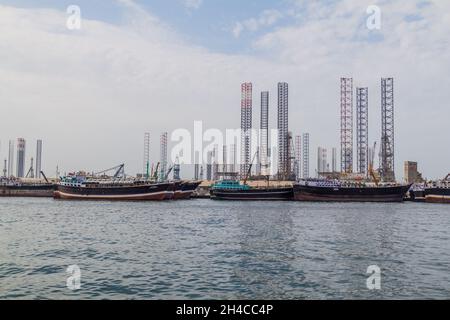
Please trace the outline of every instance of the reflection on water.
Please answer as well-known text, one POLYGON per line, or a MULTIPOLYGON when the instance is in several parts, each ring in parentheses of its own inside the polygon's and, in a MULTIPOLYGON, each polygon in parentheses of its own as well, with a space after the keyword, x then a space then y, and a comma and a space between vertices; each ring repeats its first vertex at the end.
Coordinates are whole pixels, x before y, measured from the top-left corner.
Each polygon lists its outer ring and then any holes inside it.
POLYGON ((263 299, 272 298, 276 299, 287 298, 286 286, 302 280, 301 270, 298 274, 291 263, 296 259, 293 248, 295 241, 295 236, 293 232, 293 222, 288 206, 281 206, 275 202, 264 205, 266 212, 273 213, 261 215, 261 203, 250 203, 245 211, 238 216, 240 253, 239 251, 240 260, 235 267, 233 280, 239 283, 242 288, 239 294, 239 298, 250 298, 263 299))
POLYGON ((159 203, 67 202, 44 199, 16 199, 0 198, 0 298, 69 299, 237 299, 323 299, 450 298, 450 217, 447 206, 408 203, 402 204, 335 204, 280 202, 219 202, 204 200, 159 203), (381 290, 369 291, 366 286, 366 268, 371 265, 378 265, 382 270, 381 290), (82 271, 81 290, 71 291, 66 286, 66 268, 71 265, 78 265, 82 271))

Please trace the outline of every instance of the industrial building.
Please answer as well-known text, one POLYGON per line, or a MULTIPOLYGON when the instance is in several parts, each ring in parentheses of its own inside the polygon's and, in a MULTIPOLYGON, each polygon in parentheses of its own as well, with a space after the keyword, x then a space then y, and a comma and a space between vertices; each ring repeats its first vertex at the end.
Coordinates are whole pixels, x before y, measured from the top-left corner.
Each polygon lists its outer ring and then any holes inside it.
POLYGON ((338 171, 337 168, 337 148, 332 148, 332 172, 334 173, 338 171))
POLYGON ((35 175, 37 179, 40 179, 41 177, 42 165, 42 140, 37 140, 36 149, 36 170, 35 175))
POLYGON ((222 158, 222 172, 228 172, 228 158, 227 160, 228 153, 228 149, 226 145, 223 145, 222 158))
POLYGON ((309 151, 310 137, 309 133, 304 133, 302 139, 303 140, 302 147, 303 156, 302 173, 303 179, 307 179, 310 178, 309 159, 309 151))
POLYGON ((204 168, 202 164, 200 167, 200 173, 199 180, 204 180, 204 168))
POLYGON ((219 156, 218 145, 216 144, 215 143, 214 147, 212 155, 213 155, 213 159, 212 174, 212 179, 214 180, 218 180, 219 178, 218 174, 219 172, 219 161, 220 163, 219 156))
POLYGON ((25 139, 21 138, 17 138, 17 160, 16 177, 21 178, 25 177, 25 163, 26 147, 26 143, 25 139))
POLYGON ((200 171, 200 165, 197 163, 195 163, 194 166, 194 178, 195 180, 199 180, 200 174, 199 169, 200 171))
POLYGON ((200 155, 198 151, 195 152, 194 161, 194 178, 195 180, 199 180, 200 178, 200 169, 202 161, 200 161, 200 155))
POLYGON ((213 151, 208 151, 207 154, 206 174, 206 179, 209 181, 213 180, 212 179, 212 165, 213 151))
POLYGON ((319 175, 322 173, 329 172, 329 168, 327 160, 327 149, 322 147, 318 147, 317 160, 317 174, 319 175))
POLYGON ((230 155, 231 163, 230 167, 229 172, 236 172, 237 166, 237 148, 236 144, 232 144, 231 146, 230 144, 230 155))
POLYGON ((405 161, 404 164, 404 177, 405 183, 409 184, 416 183, 421 183, 424 181, 420 172, 418 172, 418 166, 417 162, 409 161, 405 161))
POLYGON ((14 141, 10 139, 9 144, 8 163, 8 167, 7 176, 10 177, 14 175, 13 170, 14 172, 14 141))

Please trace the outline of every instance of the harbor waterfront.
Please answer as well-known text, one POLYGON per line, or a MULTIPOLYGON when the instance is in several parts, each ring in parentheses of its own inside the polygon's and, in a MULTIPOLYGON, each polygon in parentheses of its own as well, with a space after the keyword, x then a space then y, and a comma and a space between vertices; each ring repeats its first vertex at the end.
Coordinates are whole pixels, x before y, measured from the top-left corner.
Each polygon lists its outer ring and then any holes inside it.
MULTIPOLYGON (((366 311, 384 311, 377 300, 450 300, 450 152, 448 135, 450 88, 450 1, 424 0, 358 1, 354 0, 278 1, 174 0, 54 1, 0 0, 1 55, 0 74, 0 108, 3 121, 0 131, 0 302, 31 300, 47 309, 52 304, 40 302, 72 300, 70 304, 114 300, 98 307, 121 312, 129 317, 139 304, 150 316, 163 314, 165 318, 251 318, 286 319, 305 313, 309 304, 315 315, 324 311, 354 313, 354 305, 362 302, 366 311)), ((84 313, 83 307, 74 307, 78 315, 84 313)))
POLYGON ((50 198, 0 198, 0 299, 285 299, 448 299, 450 295, 450 218, 447 205, 409 202, 399 203, 328 203, 306 202, 227 202, 198 199, 184 201, 181 207, 177 201, 149 202, 76 201, 55 201, 50 198), (374 265, 379 266, 381 273, 381 290, 369 290, 367 286, 367 268, 374 265), (67 286, 67 267, 77 265, 81 269, 80 290, 70 290, 67 286))

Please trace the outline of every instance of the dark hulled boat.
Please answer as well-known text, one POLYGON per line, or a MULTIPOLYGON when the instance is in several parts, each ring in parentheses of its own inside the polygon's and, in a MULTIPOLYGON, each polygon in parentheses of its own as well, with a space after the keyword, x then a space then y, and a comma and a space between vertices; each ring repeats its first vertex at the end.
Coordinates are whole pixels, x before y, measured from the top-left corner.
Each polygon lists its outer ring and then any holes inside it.
POLYGON ((294 185, 294 200, 301 201, 319 201, 342 202, 402 202, 411 185, 387 185, 373 186, 361 183, 344 183, 339 181, 317 180, 308 180, 306 181, 301 181, 294 185))
POLYGON ((405 200, 409 201, 418 202, 424 202, 425 200, 425 189, 423 185, 419 184, 414 184, 409 190, 405 199, 405 200))
POLYGON ((450 173, 447 177, 442 180, 437 182, 433 186, 427 187, 424 190, 425 201, 427 202, 434 203, 450 203, 450 173))
POLYGON ((59 199, 84 200, 165 200, 169 191, 173 189, 174 183, 155 183, 139 181, 89 181, 84 177, 75 176, 71 177, 62 178, 61 182, 57 184, 54 193, 54 198, 59 199))
POLYGON ((424 192, 425 194, 425 200, 426 202, 435 203, 450 203, 450 187, 435 187, 433 188, 426 188, 424 192))
POLYGON ((216 200, 251 200, 255 201, 274 200, 291 200, 293 196, 293 191, 292 187, 252 187, 246 184, 242 184, 238 181, 230 180, 223 180, 213 185, 210 191, 211 199, 216 200))
POLYGON ((166 193, 164 199, 165 200, 170 200, 175 199, 175 195, 177 191, 181 186, 181 182, 176 181, 178 182, 174 182, 167 188, 166 193))
POLYGON ((50 183, 30 183, 14 182, 8 181, 0 184, 0 197, 52 197, 55 189, 55 185, 50 183))
POLYGON ((179 186, 175 192, 174 200, 175 199, 189 199, 197 188, 201 183, 200 181, 184 181, 180 182, 179 186))

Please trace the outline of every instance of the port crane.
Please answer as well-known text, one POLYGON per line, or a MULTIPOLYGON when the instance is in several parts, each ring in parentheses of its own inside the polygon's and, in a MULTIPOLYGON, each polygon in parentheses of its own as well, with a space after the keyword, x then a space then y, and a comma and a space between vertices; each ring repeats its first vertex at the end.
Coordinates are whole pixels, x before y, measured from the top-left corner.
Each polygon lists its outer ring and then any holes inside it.
POLYGON ((153 173, 152 177, 156 182, 158 179, 158 172, 160 164, 160 162, 158 162, 156 166, 155 171, 153 173))
POLYGON ((244 179, 243 184, 245 185, 247 184, 247 180, 249 179, 251 172, 254 161, 257 155, 257 151, 254 155, 252 160, 249 166, 249 168, 244 179))
POLYGON ((103 175, 108 172, 114 171, 115 169, 115 173, 113 176, 114 179, 121 178, 122 178, 126 175, 125 174, 124 170, 125 164, 121 164, 119 165, 96 173, 93 175, 103 175))
POLYGON ((176 165, 172 165, 168 170, 165 175, 164 178, 165 181, 167 181, 170 174, 173 170, 175 166, 176 165))
POLYGON ((47 183, 49 183, 49 181, 43 171, 40 171, 41 174, 46 182, 47 183))
POLYGON ((34 161, 32 157, 31 159, 31 164, 29 169, 26 175, 26 178, 32 178, 36 177, 34 175, 34 164, 33 166, 34 161))
MULTIPOLYGON (((176 162, 167 170, 167 171, 164 177, 164 181, 167 181, 171 172, 173 171, 174 173, 174 177, 175 177, 177 168, 178 165, 178 175, 179 173, 179 166, 178 162, 179 160, 177 156, 176 162)), ((178 180, 175 178, 174 178, 174 180, 178 180)))

